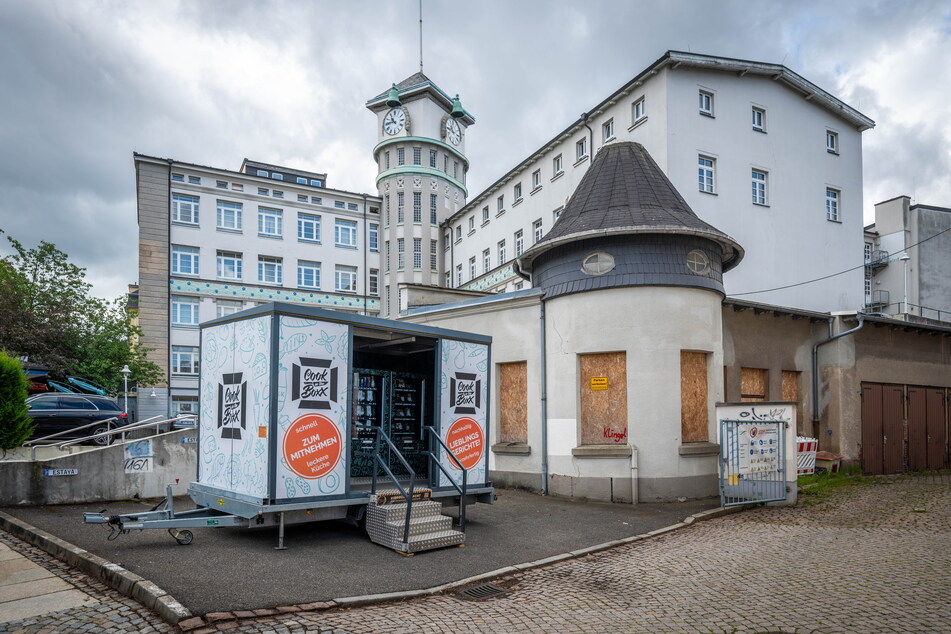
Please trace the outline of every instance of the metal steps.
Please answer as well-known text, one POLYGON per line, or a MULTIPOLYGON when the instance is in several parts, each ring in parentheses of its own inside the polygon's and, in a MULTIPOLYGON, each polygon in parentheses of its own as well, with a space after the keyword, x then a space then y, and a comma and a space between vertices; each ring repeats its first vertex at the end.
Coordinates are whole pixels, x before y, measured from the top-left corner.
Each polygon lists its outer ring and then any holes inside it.
POLYGON ((452 518, 442 514, 442 503, 430 500, 431 491, 427 489, 416 489, 413 494, 413 503, 410 510, 408 541, 404 539, 404 532, 407 515, 407 505, 397 489, 378 491, 367 506, 366 527, 370 540, 404 554, 412 554, 418 552, 463 544, 465 540, 465 533, 452 529, 452 518))

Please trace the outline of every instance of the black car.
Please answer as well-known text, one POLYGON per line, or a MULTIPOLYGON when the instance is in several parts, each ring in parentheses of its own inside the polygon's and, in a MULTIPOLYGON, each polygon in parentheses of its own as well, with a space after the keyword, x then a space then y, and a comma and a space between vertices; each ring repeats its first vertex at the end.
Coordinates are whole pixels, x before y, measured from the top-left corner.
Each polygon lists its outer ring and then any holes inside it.
MULTIPOLYGON (((28 413, 35 423, 33 438, 40 438, 61 432, 66 432, 50 440, 51 443, 93 435, 129 424, 129 419, 116 402, 106 397, 82 394, 41 394, 27 398, 28 413), (75 429, 102 420, 102 424, 75 429)), ((106 436, 92 440, 96 444, 105 446, 112 443, 115 436, 106 436)))

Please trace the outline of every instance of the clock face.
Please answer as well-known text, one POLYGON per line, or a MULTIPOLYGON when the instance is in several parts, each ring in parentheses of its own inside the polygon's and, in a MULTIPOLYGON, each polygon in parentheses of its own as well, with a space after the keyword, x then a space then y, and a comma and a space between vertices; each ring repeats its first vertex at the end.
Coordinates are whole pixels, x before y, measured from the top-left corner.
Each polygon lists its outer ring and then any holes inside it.
POLYGON ((461 142, 462 136, 462 131, 460 126, 455 119, 449 118, 445 125, 446 137, 453 145, 457 145, 461 142))
POLYGON ((391 135, 397 134, 404 126, 406 117, 404 111, 400 108, 394 108, 389 111, 384 118, 383 123, 383 129, 386 134, 391 135))

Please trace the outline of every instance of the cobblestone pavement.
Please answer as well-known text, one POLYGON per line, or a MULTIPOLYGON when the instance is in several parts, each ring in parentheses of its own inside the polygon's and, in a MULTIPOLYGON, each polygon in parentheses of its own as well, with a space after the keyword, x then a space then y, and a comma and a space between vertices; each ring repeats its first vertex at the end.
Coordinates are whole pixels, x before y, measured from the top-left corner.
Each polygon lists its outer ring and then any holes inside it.
POLYGON ((124 596, 101 583, 61 562, 45 552, 22 541, 0 530, 0 543, 21 554, 49 571, 72 586, 96 600, 82 607, 62 610, 19 620, 7 621, 0 610, 0 633, 35 634, 57 632, 86 632, 90 633, 115 632, 167 633, 177 631, 135 600, 124 596))

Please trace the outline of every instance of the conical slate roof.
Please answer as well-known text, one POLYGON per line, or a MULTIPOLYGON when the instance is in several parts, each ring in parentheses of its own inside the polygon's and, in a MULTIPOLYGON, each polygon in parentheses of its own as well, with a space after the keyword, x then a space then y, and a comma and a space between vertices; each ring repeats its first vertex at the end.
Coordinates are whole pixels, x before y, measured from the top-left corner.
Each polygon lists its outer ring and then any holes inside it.
POLYGON ((734 239, 699 218, 692 210, 642 145, 634 142, 617 142, 605 146, 600 150, 557 221, 546 235, 518 258, 518 268, 525 273, 531 272, 533 261, 544 252, 571 241, 623 234, 677 234, 703 237, 719 245, 722 250, 722 271, 736 267, 745 251, 734 239))

